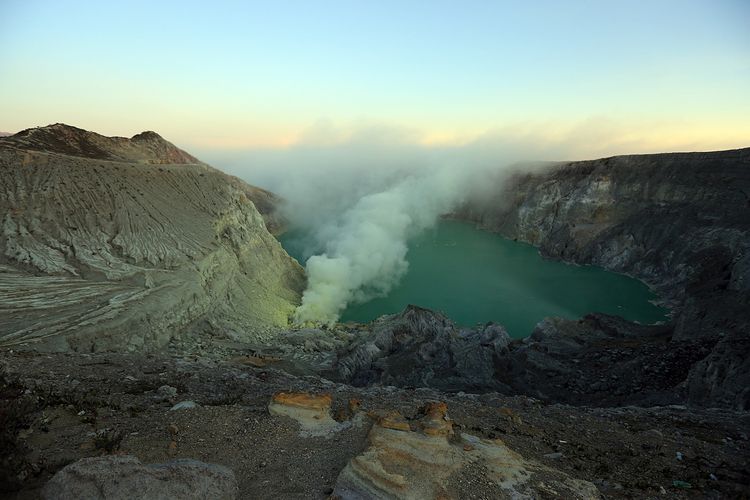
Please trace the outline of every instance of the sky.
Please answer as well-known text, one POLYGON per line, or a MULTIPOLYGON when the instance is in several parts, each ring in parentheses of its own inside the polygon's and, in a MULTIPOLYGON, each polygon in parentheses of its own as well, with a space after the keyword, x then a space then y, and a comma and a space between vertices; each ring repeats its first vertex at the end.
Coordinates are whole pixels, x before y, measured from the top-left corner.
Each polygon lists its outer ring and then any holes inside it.
POLYGON ((152 1, 0 0, 0 131, 11 132, 60 121, 108 135, 128 136, 150 129, 189 151, 219 158, 218 152, 284 149, 301 145, 324 147, 359 140, 438 147, 458 146, 512 136, 544 143, 569 142, 568 156, 684 150, 703 150, 750 146, 750 0, 653 0, 646 2, 602 0, 470 1, 237 1, 152 1))

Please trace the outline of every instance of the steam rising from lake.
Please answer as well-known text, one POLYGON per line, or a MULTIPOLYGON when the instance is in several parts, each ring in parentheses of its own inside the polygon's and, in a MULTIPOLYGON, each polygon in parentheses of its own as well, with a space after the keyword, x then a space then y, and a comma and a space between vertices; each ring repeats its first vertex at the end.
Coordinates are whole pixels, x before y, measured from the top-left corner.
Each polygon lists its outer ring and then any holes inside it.
POLYGON ((479 171, 490 168, 448 154, 438 155, 433 151, 403 148, 400 152, 371 151, 369 155, 360 149, 358 156, 327 157, 330 163, 317 166, 280 184, 276 190, 289 201, 282 210, 296 232, 303 234, 303 242, 308 285, 293 320, 298 323, 335 323, 349 304, 365 302, 373 298, 387 295, 408 270, 407 252, 409 239, 435 224, 440 215, 451 212, 471 194, 477 192, 490 175, 479 171))
MULTIPOLYGON (((239 174, 248 182, 268 188, 285 198, 283 213, 295 233, 303 235, 297 245, 305 256, 308 285, 294 318, 297 323, 335 323, 349 304, 365 302, 373 298, 386 295, 408 270, 407 250, 409 239, 435 224, 441 215, 451 212, 470 196, 488 196, 488 189, 496 190, 507 166, 530 159, 541 160, 564 158, 571 152, 570 140, 543 146, 532 136, 516 137, 512 140, 494 137, 460 147, 430 148, 416 145, 387 130, 370 130, 353 135, 345 141, 326 146, 299 145, 285 150, 249 152, 243 157, 248 170, 239 174)), ((226 167, 227 162, 219 160, 216 165, 226 167)))
POLYGON ((335 323, 349 303, 366 301, 375 297, 386 295, 408 270, 407 253, 408 239, 434 224, 441 214, 451 211, 466 195, 470 178, 458 169, 443 169, 412 174, 381 190, 364 195, 337 217, 317 229, 319 238, 326 235, 322 253, 310 257, 306 263, 308 282, 301 305, 294 314, 297 323, 313 322, 335 323))

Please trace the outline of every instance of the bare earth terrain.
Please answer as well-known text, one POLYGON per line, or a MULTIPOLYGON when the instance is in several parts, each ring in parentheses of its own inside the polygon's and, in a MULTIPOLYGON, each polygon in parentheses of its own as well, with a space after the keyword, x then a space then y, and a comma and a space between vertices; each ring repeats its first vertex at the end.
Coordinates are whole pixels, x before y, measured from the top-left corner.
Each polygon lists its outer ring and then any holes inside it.
POLYGON ((107 137, 58 123, 0 139, 0 496, 11 498, 131 498, 137 490, 155 498, 562 498, 750 498, 750 149, 709 153, 628 156, 548 166, 547 170, 487 180, 493 195, 469 203, 450 215, 537 246, 545 257, 596 265, 638 277, 653 287, 673 312, 669 323, 647 326, 595 312, 577 320, 546 318, 527 339, 513 340, 499 323, 460 329, 444 315, 415 306, 368 323, 297 329, 288 324, 305 286, 304 272, 273 236, 285 223, 275 213, 278 197, 215 170, 150 131, 129 138, 107 137))
MULTIPOLYGON (((590 483, 610 498, 737 498, 747 495, 750 415, 721 410, 689 410, 681 406, 654 408, 582 408, 544 403, 524 396, 447 394, 427 389, 406 390, 389 387, 359 389, 311 377, 298 378, 269 367, 254 367, 242 362, 242 351, 226 348, 224 353, 210 358, 100 354, 91 355, 2 353, 7 376, 18 381, 19 403, 28 401, 27 427, 21 430, 19 460, 26 490, 13 498, 36 498, 37 491, 56 470, 80 458, 115 453, 133 454, 147 464, 185 457, 228 466, 237 476, 240 498, 325 498, 331 494, 345 465, 366 448, 367 434, 381 415, 398 410, 413 426, 426 402, 445 401, 456 432, 502 442, 524 458, 590 483), (303 437, 300 425, 288 417, 271 415, 267 409, 274 393, 298 391, 332 395, 332 414, 350 425, 324 435, 303 437), (360 420, 348 413, 349 400, 358 399, 360 420), (199 407, 179 410, 169 410, 180 401, 194 401, 199 407)), ((500 498, 503 493, 480 465, 463 475, 447 479, 444 486, 456 498, 500 498)), ((545 492, 536 488, 531 495, 541 498, 570 498, 559 488, 545 492)))

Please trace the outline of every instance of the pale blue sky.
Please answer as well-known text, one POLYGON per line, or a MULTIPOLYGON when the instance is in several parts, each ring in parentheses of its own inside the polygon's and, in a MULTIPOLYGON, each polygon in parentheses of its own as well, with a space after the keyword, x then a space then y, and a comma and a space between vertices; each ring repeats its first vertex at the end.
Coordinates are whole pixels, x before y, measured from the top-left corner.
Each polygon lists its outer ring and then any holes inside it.
POLYGON ((501 1, 253 2, 0 0, 0 130, 10 131, 55 122, 65 122, 112 135, 129 135, 150 128, 186 148, 210 149, 284 146, 298 141, 342 141, 356 130, 379 125, 418 143, 458 143, 514 129, 545 138, 600 133, 602 126, 637 150, 750 146, 750 0, 554 1, 501 1))

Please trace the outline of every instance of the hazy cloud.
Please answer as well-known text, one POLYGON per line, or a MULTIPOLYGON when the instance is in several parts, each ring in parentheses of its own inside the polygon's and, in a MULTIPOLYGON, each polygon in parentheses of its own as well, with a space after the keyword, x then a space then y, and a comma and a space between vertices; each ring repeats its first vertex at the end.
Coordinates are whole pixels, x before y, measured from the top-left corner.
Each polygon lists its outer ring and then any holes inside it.
POLYGON ((285 149, 248 151, 208 160, 252 183, 268 188, 284 197, 286 202, 282 208, 292 230, 299 234, 306 258, 308 286, 295 318, 299 322, 335 322, 349 303, 365 301, 388 293, 408 269, 408 240, 436 222, 440 215, 451 211, 468 197, 487 189, 490 176, 495 179, 511 165, 525 164, 525 169, 544 161, 580 159, 644 150, 643 134, 605 118, 594 118, 566 127, 550 123, 523 124, 495 129, 461 145, 439 146, 422 144, 420 134, 413 130, 363 122, 342 128, 329 121, 320 121, 304 132, 294 146, 285 149))

